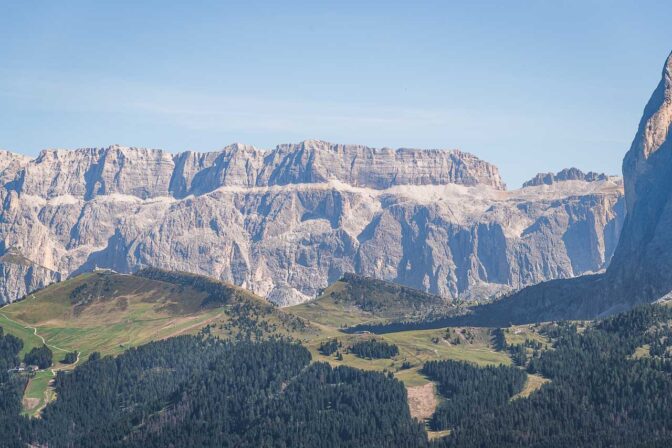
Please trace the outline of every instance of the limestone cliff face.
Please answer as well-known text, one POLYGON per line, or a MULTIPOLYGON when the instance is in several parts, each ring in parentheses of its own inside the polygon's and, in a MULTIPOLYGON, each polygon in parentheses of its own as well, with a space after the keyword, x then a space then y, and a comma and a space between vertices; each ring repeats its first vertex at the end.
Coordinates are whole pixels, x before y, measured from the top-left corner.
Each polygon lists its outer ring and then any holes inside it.
POLYGON ((672 53, 665 63, 661 80, 645 108, 637 133, 630 148, 623 161, 627 214, 624 233, 619 245, 614 265, 609 273, 610 278, 631 294, 633 300, 655 299, 672 291, 672 137, 670 133, 672 121, 672 53))
MULTIPOLYGON (((271 151, 258 150, 251 146, 238 144, 230 145, 219 152, 205 153, 186 152, 174 155, 161 150, 123 147, 116 145, 105 148, 87 148, 74 151, 60 150, 44 150, 36 159, 29 162, 24 161, 11 189, 21 193, 48 199, 66 195, 90 200, 97 196, 116 194, 130 195, 142 199, 168 196, 180 198, 190 195, 201 195, 226 186, 249 187, 265 187, 281 185, 323 183, 333 179, 353 186, 383 189, 395 185, 442 185, 446 184, 487 185, 497 189, 505 189, 496 167, 469 154, 458 151, 375 148, 352 145, 337 145, 315 140, 309 140, 296 145, 281 145, 271 151)), ((0 169, 21 157, 10 153, 0 153, 0 169)))
POLYGON ((31 292, 44 287, 49 284, 60 280, 60 275, 57 273, 36 264, 22 256, 17 250, 10 248, 0 259, 0 296, 7 298, 20 298, 31 292))
MULTIPOLYGON (((99 266, 127 272, 148 266, 201 273, 236 283, 283 305, 304 301, 345 273, 352 272, 401 283, 450 298, 480 298, 549 279, 569 277, 606 268, 618 240, 625 210, 620 179, 566 180, 507 192, 496 167, 460 151, 373 148, 308 141, 264 151, 239 143, 213 153, 187 152, 173 155, 163 151, 115 146, 103 149, 47 150, 31 161, 12 154, 0 159, 2 177, 0 233, 5 248, 16 248, 26 258, 64 277, 99 266)), ((22 295, 5 287, 0 300, 13 301, 22 295)))

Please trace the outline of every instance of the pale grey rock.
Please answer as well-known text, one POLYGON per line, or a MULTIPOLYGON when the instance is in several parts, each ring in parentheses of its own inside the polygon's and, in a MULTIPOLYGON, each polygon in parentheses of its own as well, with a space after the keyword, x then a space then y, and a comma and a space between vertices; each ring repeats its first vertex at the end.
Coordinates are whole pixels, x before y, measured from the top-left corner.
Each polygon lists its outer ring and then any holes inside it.
POLYGON ((47 199, 67 195, 78 197, 88 200, 96 196, 117 193, 132 195, 142 198, 167 195, 174 164, 171 154, 163 151, 138 148, 127 148, 115 145, 107 148, 88 148, 75 151, 59 150, 45 150, 33 161, 24 167, 16 188, 18 192, 47 199))
POLYGON ((16 249, 10 247, 0 259, 0 296, 8 298, 21 298, 33 291, 40 289, 52 283, 60 280, 59 274, 36 264, 26 258, 16 249))
MULTIPOLYGON (((0 235, 5 247, 16 247, 25 257, 64 277, 98 267, 128 272, 147 266, 201 273, 241 285, 282 305, 304 302, 348 271, 394 281, 449 298, 479 299, 553 278, 563 278, 602 270, 609 264, 625 215, 620 179, 571 180, 507 191, 496 167, 460 151, 373 148, 309 140, 295 145, 281 145, 269 152, 238 143, 212 153, 188 152, 172 155, 163 151, 115 146, 101 149, 43 151, 35 160, 18 162, 1 189, 0 235)), ((0 300, 11 301, 20 297, 7 290, 0 300)))
POLYGON ((29 157, 3 150, 0 150, 0 184, 3 185, 16 179, 17 177, 17 172, 25 165, 29 163, 31 159, 29 157))
POLYGON ((474 156, 460 151, 377 148, 355 145, 342 145, 313 140, 308 140, 296 145, 279 145, 269 157, 271 162, 261 175, 261 181, 256 185, 283 185, 297 183, 317 183, 335 179, 353 186, 382 189, 397 185, 439 185, 455 183, 465 185, 489 185, 498 189, 506 189, 496 167, 480 160, 474 156))

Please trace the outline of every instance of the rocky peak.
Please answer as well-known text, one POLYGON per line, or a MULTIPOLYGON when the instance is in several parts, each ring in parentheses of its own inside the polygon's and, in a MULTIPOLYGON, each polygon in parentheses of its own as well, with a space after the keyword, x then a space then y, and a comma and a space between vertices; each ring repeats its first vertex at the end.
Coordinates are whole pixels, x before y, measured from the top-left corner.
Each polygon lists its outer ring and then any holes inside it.
POLYGON ((29 163, 31 159, 29 157, 3 150, 0 150, 0 184, 4 184, 15 179, 20 169, 25 165, 29 163))
POLYGON ((29 162, 30 158, 26 156, 8 151, 4 150, 0 150, 0 172, 5 170, 8 167, 13 164, 22 165, 29 162))
POLYGON ((642 187, 637 186, 638 180, 646 177, 654 165, 660 165, 656 158, 653 163, 649 163, 649 158, 665 146, 669 146, 671 142, 668 138, 670 126, 672 119, 672 52, 668 57, 663 69, 661 79, 646 106, 635 137, 631 146, 623 161, 623 172, 626 189, 626 199, 628 210, 635 210, 637 199, 641 193, 645 193, 642 187))
POLYGON ((24 167, 21 174, 22 181, 19 192, 49 198, 66 195, 90 199, 96 196, 116 193, 132 195, 142 198, 168 195, 168 188, 173 167, 172 155, 162 150, 128 147, 115 145, 105 148, 83 148, 72 151, 57 149, 42 151, 39 156, 24 167))
POLYGON ((236 143, 216 152, 172 154, 159 150, 115 146, 71 151, 49 150, 19 168, 14 178, 0 186, 0 241, 7 247, 20 247, 28 263, 1 262, 7 289, 0 288, 0 302, 17 299, 17 281, 30 285, 87 271, 97 266, 127 272, 146 266, 205 274, 243 286, 281 305, 304 301, 348 271, 397 282, 448 298, 478 297, 544 280, 600 270, 608 263, 620 231, 624 207, 620 186, 609 182, 506 191, 496 167, 462 151, 377 148, 311 140, 266 151, 236 143))
POLYGON ((487 319, 491 325, 565 319, 589 319, 625 310, 638 303, 652 302, 672 292, 672 137, 669 132, 672 121, 672 54, 669 55, 664 66, 661 79, 646 106, 633 142, 623 161, 623 172, 626 206, 625 221, 611 262, 604 274, 538 284, 524 289, 504 300, 478 310, 475 315, 477 319, 487 319))
POLYGON ((523 188, 532 186, 551 185, 557 182, 576 180, 588 182, 601 181, 609 180, 610 176, 603 173, 590 172, 586 173, 576 168, 572 167, 573 168, 564 169, 555 174, 551 172, 545 173, 539 173, 534 177, 523 184, 523 188))

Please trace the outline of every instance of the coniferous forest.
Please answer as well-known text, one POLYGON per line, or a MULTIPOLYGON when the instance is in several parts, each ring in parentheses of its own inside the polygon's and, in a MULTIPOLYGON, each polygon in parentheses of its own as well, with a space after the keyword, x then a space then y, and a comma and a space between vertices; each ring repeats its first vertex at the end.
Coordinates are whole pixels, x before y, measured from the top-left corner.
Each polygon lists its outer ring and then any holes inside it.
POLYGON ((391 358, 397 355, 399 351, 397 346, 383 341, 375 340, 371 339, 371 340, 358 341, 349 347, 349 351, 359 357, 363 358, 376 359, 391 358))
POLYGON ((506 403, 523 388, 526 380, 525 372, 514 367, 500 366, 477 367, 467 363, 452 361, 429 361, 423 366, 422 371, 427 377, 435 381, 438 386, 439 393, 446 399, 439 407, 432 417, 430 424, 431 429, 437 431, 450 429, 506 403))
POLYGON ((437 445, 449 447, 496 446, 528 446, 547 447, 570 446, 598 447, 669 446, 672 441, 672 359, 662 356, 637 358, 633 356, 636 349, 655 342, 670 347, 672 339, 668 337, 672 308, 649 304, 596 323, 593 327, 580 334, 574 325, 559 325, 553 348, 530 360, 527 372, 541 375, 551 381, 528 398, 508 401, 503 406, 498 399, 487 412, 472 414, 470 419, 454 419, 451 436, 441 440, 437 445))
POLYGON ((23 347, 23 341, 12 335, 5 334, 1 326, 0 328, 0 441, 0 445, 9 447, 24 446, 20 443, 21 437, 20 431, 25 428, 26 421, 19 415, 21 411, 21 401, 25 380, 12 371, 18 367, 20 362, 19 353, 23 347))
POLYGON ((50 348, 45 345, 41 345, 43 346, 33 348, 30 352, 26 353, 24 360, 25 363, 31 365, 35 365, 41 369, 45 369, 51 366, 53 362, 53 353, 50 348))
MULTIPOLYGON (((381 373, 367 372, 347 367, 334 368, 322 363, 310 364, 311 356, 307 349, 295 343, 274 340, 257 343, 249 342, 228 343, 213 338, 181 336, 129 350, 116 358, 93 355, 71 373, 59 373, 55 383, 58 399, 45 408, 41 418, 29 420, 19 416, 22 387, 7 380, 10 374, 4 369, 2 419, 4 442, 10 446, 23 446, 27 443, 61 447, 135 446, 140 447, 190 446, 282 447, 347 446, 423 446, 426 438, 422 425, 411 418, 406 402, 406 392, 402 383, 381 373)), ((8 335, 1 343, 3 362, 11 366, 18 364, 17 354, 21 346, 8 335)))

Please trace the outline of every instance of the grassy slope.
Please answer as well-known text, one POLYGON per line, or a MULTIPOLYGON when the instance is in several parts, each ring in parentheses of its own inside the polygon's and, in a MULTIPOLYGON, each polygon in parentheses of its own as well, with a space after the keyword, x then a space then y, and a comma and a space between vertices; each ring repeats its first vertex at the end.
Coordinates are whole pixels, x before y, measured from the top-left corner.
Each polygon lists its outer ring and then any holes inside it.
POLYGON ((543 345, 550 345, 551 341, 542 335, 531 325, 519 325, 515 326, 512 326, 504 330, 505 338, 507 344, 512 345, 520 344, 529 341, 539 342, 543 345))
MULTIPOLYGON (((299 305, 296 305, 285 309, 289 312, 298 315, 310 321, 337 328, 346 327, 368 322, 375 322, 383 319, 377 316, 372 313, 364 311, 357 307, 349 304, 337 301, 331 297, 327 296, 323 296, 319 298, 299 305)), ((338 287, 342 287, 337 283, 331 286, 338 287)))
POLYGON ((55 392, 50 386, 51 382, 54 378, 54 374, 51 369, 47 369, 38 372, 31 378, 24 393, 23 402, 23 411, 24 415, 33 416, 37 416, 47 403, 55 398, 55 392))
POLYGON ((338 361, 334 356, 326 357, 320 354, 317 349, 322 342, 335 337, 346 347, 359 337, 373 337, 369 335, 350 335, 339 332, 339 328, 363 323, 382 322, 402 318, 419 317, 434 312, 450 312, 451 308, 439 297, 392 283, 351 275, 332 284, 315 300, 283 309, 311 322, 321 330, 321 334, 315 336, 305 342, 315 359, 327 361, 334 365, 345 364, 358 368, 391 371, 408 386, 422 385, 429 381, 418 372, 425 360, 450 359, 473 362, 480 365, 491 364, 510 364, 510 358, 504 353, 493 350, 490 346, 489 329, 470 329, 476 336, 472 341, 462 340, 460 344, 452 344, 443 338, 446 329, 407 331, 374 336, 399 346, 400 353, 394 360, 364 360, 343 352, 343 361, 338 361), (400 370, 404 360, 414 365, 411 369, 400 370))
POLYGON ((425 361, 443 359, 461 360, 483 365, 511 364, 511 360, 506 353, 496 351, 489 345, 489 329, 469 329, 479 334, 472 342, 463 341, 459 344, 452 344, 443 338, 446 330, 420 330, 376 335, 375 339, 398 345, 400 354, 391 359, 363 359, 346 352, 346 348, 358 339, 374 337, 368 334, 360 335, 343 334, 333 327, 319 326, 321 332, 304 341, 315 360, 328 362, 333 365, 346 365, 367 370, 390 371, 408 386, 416 386, 425 384, 430 381, 418 372, 425 361), (319 344, 333 338, 337 338, 343 345, 342 353, 343 357, 342 361, 337 360, 335 356, 324 356, 318 352, 319 344), (413 366, 409 369, 400 369, 405 360, 413 366))
POLYGON ((22 357, 33 348, 41 346, 42 342, 40 338, 34 335, 33 330, 27 327, 26 325, 13 320, 6 315, 5 312, 7 308, 0 308, 0 326, 4 329, 6 333, 15 335, 16 336, 23 340, 23 347, 19 355, 22 357))
MULTIPOLYGON (((103 354, 116 354, 128 347, 188 331, 191 325, 197 325, 197 329, 221 313, 216 310, 202 311, 198 307, 205 294, 201 292, 164 283, 132 276, 104 273, 94 273, 80 276, 68 281, 55 284, 40 291, 25 300, 3 307, 0 311, 4 316, 28 327, 35 327, 39 335, 45 338, 47 344, 68 351, 78 350, 85 357, 93 351, 99 351, 103 354), (75 289, 87 284, 90 302, 82 306, 74 306, 71 295, 75 289)), ((33 337, 28 344, 32 346, 42 344, 33 337)), ((28 330, 24 330, 15 335, 23 338, 28 330)), ((15 332, 15 328, 5 328, 9 332, 15 332)))
POLYGON ((287 308, 288 311, 301 316, 311 321, 334 327, 349 326, 365 323, 380 323, 395 320, 420 320, 432 317, 454 313, 458 309, 439 296, 433 295, 408 287, 393 283, 350 274, 326 288, 319 297, 306 303, 287 308))
POLYGON ((540 388, 551 381, 539 375, 531 374, 527 374, 527 380, 521 392, 515 395, 512 399, 526 398, 530 396, 534 392, 540 388))

